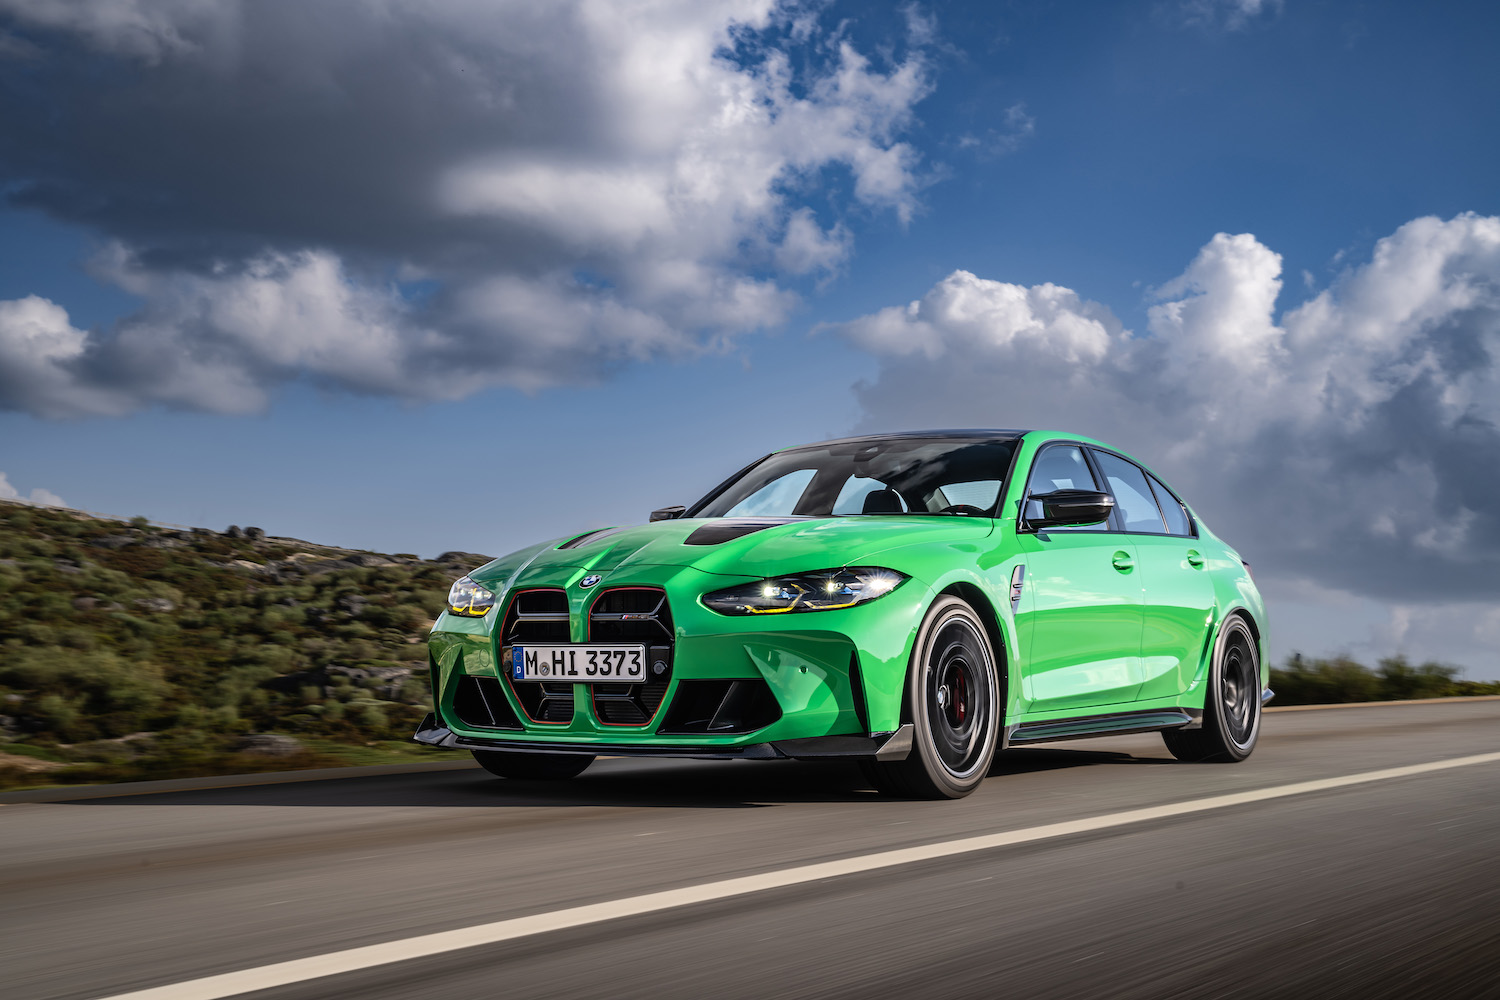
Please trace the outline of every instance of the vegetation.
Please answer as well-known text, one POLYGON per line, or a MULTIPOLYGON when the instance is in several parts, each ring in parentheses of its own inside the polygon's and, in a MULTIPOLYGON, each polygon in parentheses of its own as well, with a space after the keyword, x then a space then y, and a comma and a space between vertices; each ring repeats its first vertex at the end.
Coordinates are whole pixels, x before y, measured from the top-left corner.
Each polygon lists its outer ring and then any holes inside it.
POLYGON ((138 517, 127 524, 61 511, 0 502, 0 786, 181 776, 368 762, 417 756, 423 749, 406 741, 429 705, 425 636, 452 580, 488 557, 449 552, 435 559, 351 551, 266 535, 258 529, 171 531, 138 517))
POLYGON ((1459 680, 1459 668, 1432 662, 1412 666, 1405 657, 1393 657, 1380 660, 1377 669, 1373 670, 1347 657, 1340 656, 1329 659, 1308 659, 1294 653, 1281 668, 1273 667, 1270 672, 1270 687, 1275 693, 1275 705, 1295 705, 1382 701, 1458 696, 1500 695, 1500 682, 1482 682, 1459 680))

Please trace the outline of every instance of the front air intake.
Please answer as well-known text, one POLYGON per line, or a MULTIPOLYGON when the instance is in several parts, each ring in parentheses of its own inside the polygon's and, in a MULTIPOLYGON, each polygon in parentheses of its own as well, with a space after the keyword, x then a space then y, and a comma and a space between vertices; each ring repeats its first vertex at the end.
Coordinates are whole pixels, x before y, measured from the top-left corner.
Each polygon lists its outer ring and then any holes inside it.
POLYGON ((501 687, 499 679, 491 677, 479 677, 464 675, 457 678, 453 699, 454 714, 465 727, 518 730, 522 728, 501 687))
POLYGON ((780 719, 782 712, 767 683, 762 678, 750 679, 681 681, 665 720, 657 732, 663 735, 730 735, 748 733, 765 727, 780 719))

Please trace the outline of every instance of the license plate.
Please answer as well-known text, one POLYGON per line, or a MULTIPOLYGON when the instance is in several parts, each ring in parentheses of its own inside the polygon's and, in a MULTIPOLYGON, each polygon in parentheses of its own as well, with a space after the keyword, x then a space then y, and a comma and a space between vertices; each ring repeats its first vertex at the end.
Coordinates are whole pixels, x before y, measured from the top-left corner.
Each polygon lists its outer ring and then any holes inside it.
POLYGON ((571 645, 516 645, 511 650, 511 679, 522 681, 565 681, 581 683, 643 683, 646 679, 646 651, 644 645, 575 644, 571 645))

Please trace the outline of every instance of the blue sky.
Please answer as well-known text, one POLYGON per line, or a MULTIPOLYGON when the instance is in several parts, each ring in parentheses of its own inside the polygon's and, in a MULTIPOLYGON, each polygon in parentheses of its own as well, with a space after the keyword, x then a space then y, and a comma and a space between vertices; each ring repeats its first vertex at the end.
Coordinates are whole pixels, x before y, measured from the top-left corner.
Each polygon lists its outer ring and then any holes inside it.
POLYGON ((1500 677, 1500 475, 1495 444, 1500 132, 1499 10, 1493 5, 1230 0, 1102 4, 622 4, 610 9, 454 2, 382 19, 354 0, 320 5, 0 3, 0 312, 0 489, 49 491, 80 508, 216 527, 255 523, 274 533, 389 551, 496 553, 583 527, 640 520, 651 507, 686 501, 768 449, 860 430, 942 425, 1063 426, 1135 449, 1254 561, 1275 614, 1276 650, 1446 657, 1478 677, 1500 677))

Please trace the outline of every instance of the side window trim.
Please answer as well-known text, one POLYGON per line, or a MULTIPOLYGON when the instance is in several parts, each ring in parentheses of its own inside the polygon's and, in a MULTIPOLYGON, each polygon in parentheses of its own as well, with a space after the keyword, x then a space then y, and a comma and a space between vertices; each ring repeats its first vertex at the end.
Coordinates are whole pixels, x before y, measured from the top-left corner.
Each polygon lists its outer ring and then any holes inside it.
MULTIPOLYGON (((1097 484, 1103 484, 1098 488, 1114 497, 1114 491, 1098 462, 1095 455, 1096 447, 1091 446, 1081 446, 1097 484)), ((1128 534, 1124 529, 1124 523, 1121 515, 1118 497, 1116 497, 1116 503, 1102 532, 1128 534)))

